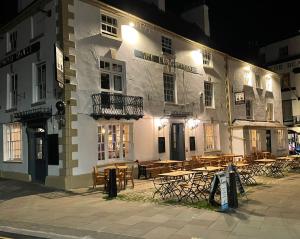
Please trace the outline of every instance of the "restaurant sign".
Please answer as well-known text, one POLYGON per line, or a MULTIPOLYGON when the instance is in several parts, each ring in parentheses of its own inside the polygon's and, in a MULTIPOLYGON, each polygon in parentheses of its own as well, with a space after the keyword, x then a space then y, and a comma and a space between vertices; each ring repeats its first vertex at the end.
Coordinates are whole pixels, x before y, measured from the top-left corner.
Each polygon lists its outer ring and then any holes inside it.
POLYGON ((56 70, 56 80, 57 80, 60 87, 63 88, 64 82, 64 66, 63 62, 64 58, 63 52, 55 43, 55 52, 56 70))
POLYGON ((235 104, 237 105, 241 104, 245 104, 245 93, 243 92, 236 92, 234 93, 235 97, 235 104))
POLYGON ((179 69, 192 73, 197 74, 197 68, 183 64, 183 63, 176 62, 174 58, 172 58, 165 56, 159 56, 137 50, 134 50, 134 53, 135 57, 149 61, 164 65, 179 69))
POLYGON ((15 53, 6 57, 0 61, 0 68, 4 67, 5 66, 28 56, 38 51, 39 51, 40 47, 40 42, 36 42, 31 45, 26 47, 15 53))

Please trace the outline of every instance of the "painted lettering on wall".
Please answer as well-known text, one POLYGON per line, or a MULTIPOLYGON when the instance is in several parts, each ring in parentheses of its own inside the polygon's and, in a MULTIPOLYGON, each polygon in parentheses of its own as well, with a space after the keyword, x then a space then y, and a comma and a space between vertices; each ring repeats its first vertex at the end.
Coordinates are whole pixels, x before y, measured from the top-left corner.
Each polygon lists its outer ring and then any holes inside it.
POLYGON ((5 66, 21 59, 33 53, 38 51, 40 48, 40 42, 37 42, 29 46, 24 48, 17 52, 11 55, 6 57, 0 61, 0 68, 4 67, 5 66))
POLYGON ((140 58, 145 60, 154 62, 156 63, 183 70, 187 72, 196 73, 194 74, 198 73, 197 70, 197 68, 180 63, 175 61, 175 58, 172 58, 164 56, 159 56, 153 55, 149 53, 143 52, 138 50, 134 50, 134 53, 135 57, 140 58))

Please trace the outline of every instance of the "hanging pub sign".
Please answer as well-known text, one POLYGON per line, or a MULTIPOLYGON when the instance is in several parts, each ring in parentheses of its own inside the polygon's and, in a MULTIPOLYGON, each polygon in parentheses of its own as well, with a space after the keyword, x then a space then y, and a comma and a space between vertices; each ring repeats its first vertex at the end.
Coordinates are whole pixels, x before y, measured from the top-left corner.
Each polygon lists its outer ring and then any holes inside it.
POLYGON ((243 92, 236 92, 234 93, 235 99, 235 104, 237 105, 241 104, 245 104, 245 93, 243 92))
POLYGON ((55 52, 56 70, 56 79, 59 85, 59 87, 63 88, 64 84, 64 69, 63 62, 64 58, 62 50, 55 44, 55 52))
POLYGON ((30 55, 40 50, 40 42, 35 42, 35 43, 20 50, 11 55, 8 56, 1 60, 0 61, 0 68, 1 68, 7 65, 17 61, 30 55))

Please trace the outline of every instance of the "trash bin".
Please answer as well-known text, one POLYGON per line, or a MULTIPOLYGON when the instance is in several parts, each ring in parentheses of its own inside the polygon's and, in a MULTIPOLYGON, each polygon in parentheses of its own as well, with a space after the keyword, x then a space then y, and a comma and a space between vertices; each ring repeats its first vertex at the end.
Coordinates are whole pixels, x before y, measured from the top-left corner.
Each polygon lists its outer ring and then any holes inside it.
POLYGON ((109 198, 117 197, 117 192, 116 175, 116 169, 110 169, 109 172, 108 189, 108 194, 109 198))
POLYGON ((228 203, 230 208, 237 208, 238 206, 237 187, 236 189, 236 176, 234 171, 230 171, 229 174, 229 192, 228 203))

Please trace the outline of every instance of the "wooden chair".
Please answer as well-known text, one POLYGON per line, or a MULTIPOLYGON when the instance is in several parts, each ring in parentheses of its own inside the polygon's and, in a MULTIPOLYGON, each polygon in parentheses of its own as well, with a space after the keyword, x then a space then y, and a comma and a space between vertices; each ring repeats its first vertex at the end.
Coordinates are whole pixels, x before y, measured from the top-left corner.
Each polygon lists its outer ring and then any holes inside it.
POLYGON ((121 189, 125 189, 126 179, 125 180, 126 176, 126 170, 128 169, 121 169, 117 167, 116 168, 116 178, 118 183, 118 187, 121 189))
POLYGON ((129 180, 131 181, 133 189, 134 187, 134 174, 133 176, 134 170, 134 166, 130 167, 132 168, 126 170, 125 179, 125 185, 127 185, 129 180))
POLYGON ((93 167, 93 171, 92 175, 93 179, 93 188, 96 188, 97 185, 104 185, 104 189, 108 188, 107 187, 107 178, 104 172, 100 172, 97 167, 93 167))

